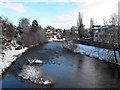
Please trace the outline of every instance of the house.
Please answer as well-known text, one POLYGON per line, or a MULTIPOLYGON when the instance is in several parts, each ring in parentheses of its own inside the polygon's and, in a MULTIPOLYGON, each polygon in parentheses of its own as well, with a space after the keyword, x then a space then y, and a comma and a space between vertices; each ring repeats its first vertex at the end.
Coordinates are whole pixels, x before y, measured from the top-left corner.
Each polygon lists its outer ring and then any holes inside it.
POLYGON ((91 37, 93 41, 97 41, 97 36, 98 38, 97 34, 98 36, 98 31, 100 30, 101 26, 99 25, 92 25, 90 28, 89 32, 91 37))
POLYGON ((46 32, 48 38, 52 38, 53 36, 53 31, 51 29, 47 29, 46 32))
POLYGON ((98 42, 109 44, 119 45, 118 44, 118 26, 114 26, 108 25, 106 26, 104 26, 94 29, 94 32, 93 41, 98 42))
POLYGON ((71 32, 74 33, 79 34, 78 31, 78 27, 76 26, 72 26, 71 28, 71 32))

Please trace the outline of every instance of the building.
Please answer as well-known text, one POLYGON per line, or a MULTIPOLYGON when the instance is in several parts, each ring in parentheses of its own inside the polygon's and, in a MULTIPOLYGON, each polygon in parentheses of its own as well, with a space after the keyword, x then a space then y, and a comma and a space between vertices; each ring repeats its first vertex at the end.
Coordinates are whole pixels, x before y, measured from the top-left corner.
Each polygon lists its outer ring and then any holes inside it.
MULTIPOLYGON (((119 47, 119 50, 120 50, 120 1, 118 2, 118 38, 119 38, 118 44, 119 44, 118 48, 119 47)), ((119 51, 120 52, 120 51, 119 51)))
POLYGON ((78 27, 76 26, 72 26, 71 28, 71 32, 74 33, 79 34, 78 31, 78 27))
POLYGON ((104 26, 94 29, 94 32, 93 41, 98 42, 109 44, 113 44, 111 45, 115 44, 113 45, 118 45, 118 26, 114 26, 108 25, 109 26, 104 26))
POLYGON ((99 38, 98 40, 99 36, 99 34, 101 27, 100 25, 93 25, 91 28, 91 35, 93 39, 93 41, 97 41, 98 43, 99 38))

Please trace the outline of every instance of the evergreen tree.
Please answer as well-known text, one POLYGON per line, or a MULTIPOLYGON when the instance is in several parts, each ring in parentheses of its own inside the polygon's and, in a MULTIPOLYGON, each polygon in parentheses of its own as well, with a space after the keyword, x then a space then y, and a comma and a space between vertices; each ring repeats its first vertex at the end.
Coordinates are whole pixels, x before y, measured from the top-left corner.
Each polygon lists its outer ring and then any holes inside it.
POLYGON ((33 20, 31 28, 31 31, 37 31, 38 29, 38 25, 39 27, 37 20, 33 20))
POLYGON ((94 22, 93 18, 91 18, 90 21, 90 28, 89 32, 91 37, 93 38, 94 34, 93 28, 94 22))
POLYGON ((78 30, 79 36, 80 37, 84 36, 83 35, 83 28, 84 26, 82 22, 82 15, 79 11, 77 23, 78 30))

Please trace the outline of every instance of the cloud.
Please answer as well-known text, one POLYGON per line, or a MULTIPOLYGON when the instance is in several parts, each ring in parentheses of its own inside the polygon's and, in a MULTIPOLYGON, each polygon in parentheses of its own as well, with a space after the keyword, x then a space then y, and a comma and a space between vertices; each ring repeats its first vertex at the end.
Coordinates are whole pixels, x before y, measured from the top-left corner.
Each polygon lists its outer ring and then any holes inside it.
POLYGON ((64 29, 64 28, 67 29, 72 27, 70 26, 76 26, 77 24, 77 20, 78 12, 72 12, 71 10, 71 12, 64 15, 60 15, 52 17, 52 21, 56 28, 57 27, 64 29))
POLYGON ((0 0, 2 2, 74 2, 78 0, 76 0, 0 0))
POLYGON ((88 19, 89 21, 91 17, 95 19, 97 19, 97 24, 102 24, 103 22, 103 18, 105 18, 107 20, 110 16, 112 13, 117 13, 118 12, 118 8, 117 4, 118 6, 118 1, 116 0, 117 1, 113 0, 106 0, 101 2, 99 1, 95 3, 97 4, 91 3, 92 4, 87 7, 87 5, 85 9, 84 7, 82 10, 84 18, 84 21, 87 25, 88 26, 89 24, 88 19))
POLYGON ((83 22, 88 29, 90 25, 90 18, 94 18, 94 22, 95 24, 99 24, 102 25, 103 23, 103 21, 104 17, 107 21, 108 19, 112 13, 117 13, 118 11, 118 1, 120 0, 107 0, 103 1, 99 0, 82 0, 80 1, 76 0, 75 2, 77 6, 77 8, 69 13, 68 13, 64 15, 60 15, 53 18, 56 26, 63 27, 61 28, 67 27, 65 28, 70 28, 70 27, 75 25, 76 27, 77 23, 78 14, 79 10, 83 15, 83 22))
MULTIPOLYGON (((88 0, 90 1, 86 0, 1 0, 4 2, 55 2, 64 3, 68 3, 72 2, 76 4, 76 9, 68 13, 64 13, 64 15, 60 15, 51 17, 52 18, 51 23, 51 25, 62 28, 70 28, 72 26, 77 25, 78 12, 80 11, 83 15, 83 23, 87 26, 85 27, 89 27, 90 23, 90 18, 92 17, 93 19, 94 17, 95 23, 97 18, 97 24, 102 24, 103 20, 102 22, 103 18, 105 18, 107 20, 111 14, 115 12, 117 13, 118 9, 118 1, 120 0, 103 0, 105 1, 101 0, 88 0)), ((26 12, 25 6, 21 5, 9 5, 6 7, 11 7, 11 8, 14 12, 18 12, 22 13, 26 12), (15 8, 15 7, 19 7, 20 8, 15 8)))
POLYGON ((20 3, 10 3, 6 2, 8 3, 2 3, 2 8, 6 8, 14 12, 14 13, 21 14, 25 13, 26 11, 26 7, 20 3))

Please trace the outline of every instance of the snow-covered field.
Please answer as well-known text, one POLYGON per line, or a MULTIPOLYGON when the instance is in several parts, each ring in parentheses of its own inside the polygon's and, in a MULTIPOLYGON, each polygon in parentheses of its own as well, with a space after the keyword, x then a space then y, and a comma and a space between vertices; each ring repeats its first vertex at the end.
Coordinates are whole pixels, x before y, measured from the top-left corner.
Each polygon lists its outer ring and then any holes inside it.
POLYGON ((95 47, 93 46, 84 45, 80 44, 75 44, 76 47, 73 49, 72 46, 73 45, 72 41, 68 41, 68 45, 67 43, 64 43, 64 47, 73 51, 74 52, 87 55, 91 57, 98 58, 98 59, 107 61, 118 64, 120 65, 120 57, 118 51, 115 51, 117 57, 118 63, 115 62, 115 60, 114 51, 109 49, 95 47))
POLYGON ((16 44, 13 45, 15 46, 11 45, 8 47, 6 47, 8 48, 2 51, 3 54, 0 55, 0 78, 2 75, 4 71, 5 73, 5 71, 12 63, 14 61, 23 53, 29 48, 26 47, 19 50, 15 50, 16 46, 17 47, 19 46, 16 44))

